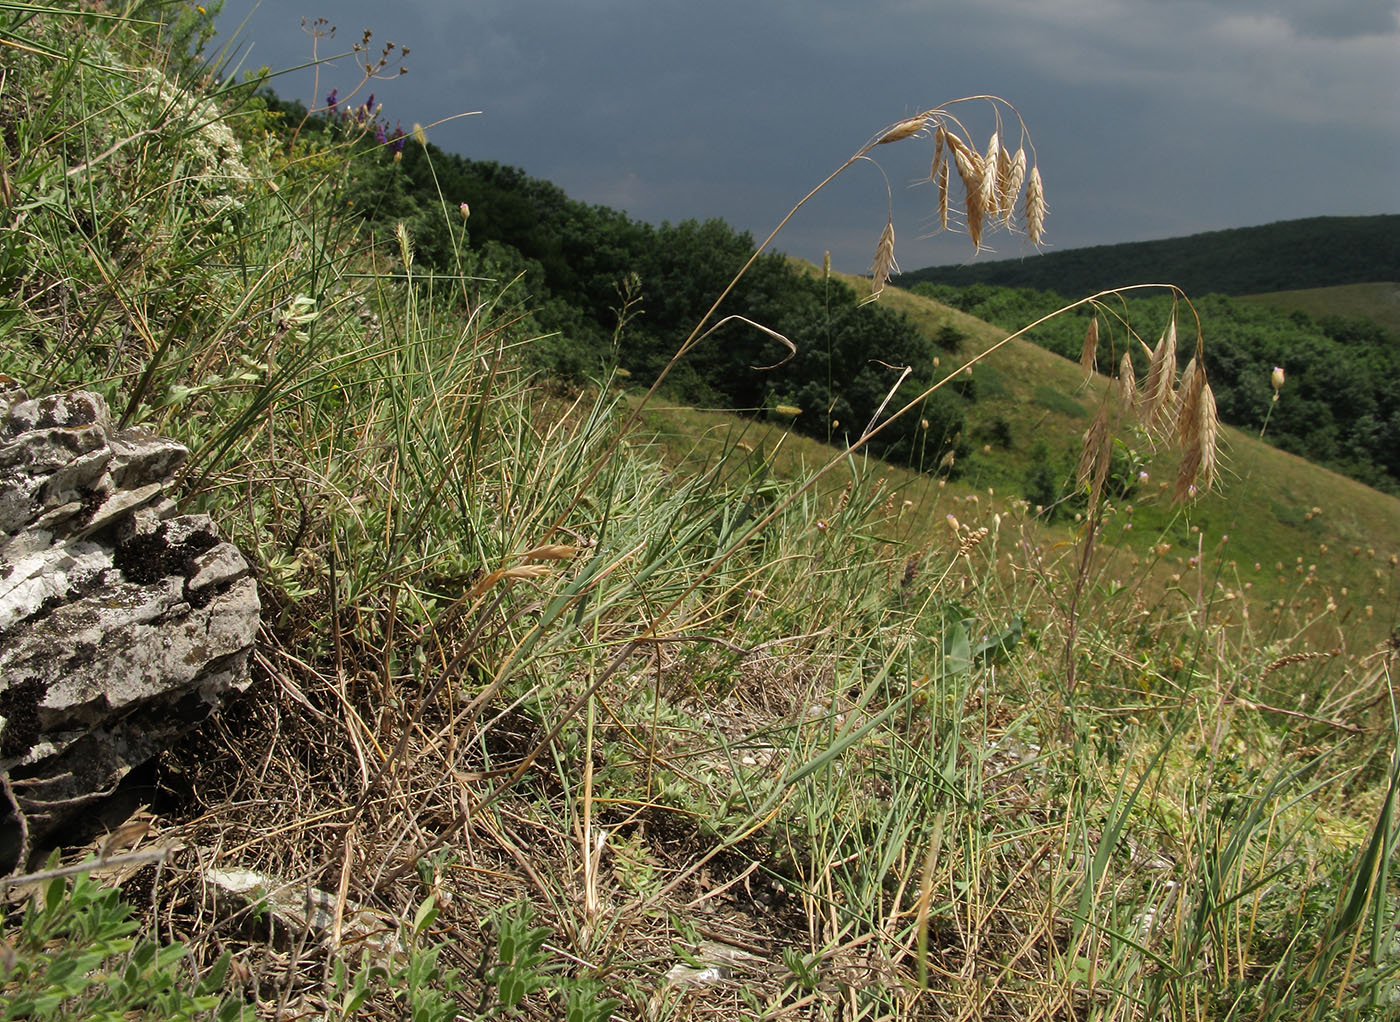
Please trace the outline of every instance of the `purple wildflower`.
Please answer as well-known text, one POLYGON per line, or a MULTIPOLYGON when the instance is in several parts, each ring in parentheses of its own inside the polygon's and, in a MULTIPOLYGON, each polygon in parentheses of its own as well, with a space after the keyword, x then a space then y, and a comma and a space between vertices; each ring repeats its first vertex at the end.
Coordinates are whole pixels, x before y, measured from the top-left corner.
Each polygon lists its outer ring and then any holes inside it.
POLYGON ((333 88, 326 98, 326 102, 329 113, 333 115, 336 114, 338 102, 338 90, 333 88))
POLYGON ((391 148, 397 153, 401 153, 404 149, 406 138, 406 134, 400 122, 396 122, 396 126, 390 140, 391 148))
POLYGON ((387 143, 387 137, 384 125, 381 122, 375 121, 375 138, 377 143, 382 146, 387 143))

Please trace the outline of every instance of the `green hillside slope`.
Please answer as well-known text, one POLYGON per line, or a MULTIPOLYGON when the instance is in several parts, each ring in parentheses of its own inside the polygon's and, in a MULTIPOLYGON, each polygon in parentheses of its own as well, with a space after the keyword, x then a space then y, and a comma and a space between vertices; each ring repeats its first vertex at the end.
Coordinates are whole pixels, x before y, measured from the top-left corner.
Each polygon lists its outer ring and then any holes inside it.
POLYGON ((1400 214, 1350 217, 1317 217, 1211 232, 1184 237, 1045 252, 1035 256, 926 268, 905 272, 902 283, 925 281, 963 286, 978 283, 1049 290, 1068 295, 1086 294, 1145 281, 1171 281, 1191 294, 1220 293, 1234 295, 1339 285, 1400 280, 1400 214))
POLYGON ((1400 337, 1400 283, 1381 282, 1298 289, 1240 296, 1242 300, 1268 305, 1289 312, 1300 311, 1318 321, 1328 317, 1358 317, 1366 319, 1400 337))

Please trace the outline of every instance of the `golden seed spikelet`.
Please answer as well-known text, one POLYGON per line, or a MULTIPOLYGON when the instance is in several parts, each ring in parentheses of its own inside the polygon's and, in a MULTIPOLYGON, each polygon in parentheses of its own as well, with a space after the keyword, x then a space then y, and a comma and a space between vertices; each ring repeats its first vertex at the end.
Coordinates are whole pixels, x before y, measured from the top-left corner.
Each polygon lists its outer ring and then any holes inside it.
POLYGON ((1207 381, 1201 389, 1198 412, 1200 421, 1199 427, 1201 439, 1201 460, 1199 474, 1200 483, 1198 489, 1202 492, 1211 488, 1214 482, 1217 457, 1219 426, 1218 411, 1212 389, 1207 381))
POLYGON ((1196 413, 1196 404, 1199 400, 1200 390, 1204 383, 1204 375, 1198 368, 1197 360, 1193 356, 1183 371, 1174 397, 1169 418, 1178 438, 1185 445, 1197 428, 1196 413))
POLYGON ((1119 405, 1119 413, 1125 416, 1131 414, 1136 401, 1136 384, 1134 366, 1129 352, 1125 352, 1119 366, 1119 372, 1117 380, 1119 405))
POLYGON ((1031 168, 1027 184, 1024 211, 1027 235, 1032 244, 1039 245, 1044 235, 1044 219, 1048 212, 1040 173, 1037 166, 1031 168))
POLYGON ((1142 421, 1150 427, 1155 427, 1158 421, 1171 406, 1176 374, 1176 324, 1174 314, 1153 352, 1146 385, 1144 389, 1142 421))
POLYGON ((887 129, 879 138, 875 144, 879 145, 886 144, 903 140, 916 135, 925 128, 927 120, 926 116, 920 115, 902 121, 887 129))
POLYGON ((1076 478, 1079 485, 1090 484, 1090 507, 1096 506, 1102 493, 1111 460, 1111 438, 1108 428, 1108 402, 1102 402, 1089 428, 1084 434, 1076 478))
POLYGON ((949 209, 949 167, 945 161, 939 168, 937 177, 938 197, 938 216, 940 229, 944 230, 948 229, 949 209))
POLYGON ((899 272, 894 257, 894 231, 892 218, 889 218, 880 238, 875 258, 871 268, 872 280, 871 295, 865 300, 870 301, 880 296, 892 272, 899 272))
POLYGON ((1091 319, 1084 338, 1079 362, 1086 375, 1086 380, 1091 377, 1097 366, 1096 358, 1099 335, 1099 326, 1096 314, 1091 319))
POLYGON ((945 153, 946 139, 946 132, 941 123, 935 130, 934 136, 935 140, 934 154, 931 163, 930 178, 936 180, 940 172, 940 169, 945 167, 943 162, 945 153))
POLYGON ((1014 202, 1014 195, 1009 201, 1007 191, 1010 183, 1013 157, 1010 151, 1004 147, 999 147, 997 161, 997 211, 1000 216, 1005 217, 1008 207, 1008 201, 1014 202))
POLYGON ((1000 214, 1000 193, 998 189, 1000 155, 1001 151, 998 134, 994 132, 989 140, 986 150, 980 162, 980 174, 978 184, 978 199, 977 204, 982 215, 996 216, 1000 214))
POLYGON ((1004 224, 1009 227, 1014 217, 1016 201, 1024 182, 1026 170, 1026 155, 1023 146, 1010 158, 1009 167, 1000 184, 1002 192, 1001 201, 1002 213, 1004 224))

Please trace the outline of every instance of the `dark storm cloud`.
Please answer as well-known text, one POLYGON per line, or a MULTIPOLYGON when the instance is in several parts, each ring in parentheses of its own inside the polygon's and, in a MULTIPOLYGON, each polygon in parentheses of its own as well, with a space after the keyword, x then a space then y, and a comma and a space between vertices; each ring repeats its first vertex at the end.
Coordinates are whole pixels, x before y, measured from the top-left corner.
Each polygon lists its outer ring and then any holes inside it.
MULTIPOLYGON (((831 0, 597 0, 593 2, 401 0, 393 5, 347 0, 318 6, 268 0, 254 12, 246 34, 252 63, 283 67, 304 61, 311 51, 299 17, 326 15, 340 25, 335 44, 347 49, 364 28, 412 48, 405 79, 374 85, 388 117, 428 123, 469 109, 484 112, 429 130, 433 141, 449 151, 509 163, 556 182, 577 199, 611 205, 649 222, 718 215, 762 238, 797 199, 882 126, 915 111, 965 95, 993 92, 1015 103, 1032 133, 1051 201, 1050 241, 1059 248, 1170 235, 1312 215, 1393 212, 1400 208, 1394 165, 1400 160, 1400 125, 1389 111, 1400 90, 1400 35, 1394 3, 1359 0, 978 0, 877 0, 859 5, 831 0)), ((843 270, 867 267, 889 206, 883 179, 875 168, 861 165, 800 213, 777 244, 815 261, 828 249, 843 270)), ((928 149, 907 143, 878 153, 893 188, 899 259, 908 268, 969 257, 963 237, 918 238, 930 221, 932 190, 906 186, 927 174, 928 149)), ((354 62, 345 58, 321 71, 318 93, 353 85, 354 62)), ((303 71, 275 83, 282 93, 312 99, 311 75, 303 71)), ((981 142, 993 127, 988 107, 963 109, 981 142)), ((221 25, 231 30, 252 5, 228 0, 221 25)), ((1023 252, 1020 238, 991 236, 999 256, 1023 252)))

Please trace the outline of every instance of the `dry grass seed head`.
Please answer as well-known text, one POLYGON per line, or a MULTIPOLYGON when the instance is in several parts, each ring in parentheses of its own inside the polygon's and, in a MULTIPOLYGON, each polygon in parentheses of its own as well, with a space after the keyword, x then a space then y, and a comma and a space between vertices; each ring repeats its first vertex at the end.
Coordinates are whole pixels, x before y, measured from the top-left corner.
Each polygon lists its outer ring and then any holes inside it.
POLYGON ((994 132, 990 138, 984 154, 981 160, 978 187, 978 200, 977 204, 982 215, 997 216, 1001 213, 999 183, 1001 151, 998 134, 994 132))
POLYGON ((1117 380, 1119 407, 1119 413, 1125 416, 1131 414, 1136 401, 1136 384, 1134 368, 1130 352, 1125 352, 1119 366, 1119 372, 1117 380))
POLYGON ((1196 358, 1192 357, 1183 371, 1173 398, 1171 411, 1167 418, 1180 441, 1184 444, 1197 429, 1196 416, 1196 403, 1199 399, 1200 389, 1204 382, 1204 375, 1199 371, 1196 358), (1200 380, 1196 379, 1200 372, 1200 380))
POLYGON ((948 229, 949 209, 949 178, 950 174, 948 165, 945 161, 938 169, 937 176, 938 200, 938 217, 940 229, 944 230, 948 229))
POLYGON ((935 130, 934 135, 935 144, 934 153, 931 164, 930 178, 936 180, 940 172, 944 167, 944 160, 946 141, 946 131, 940 123, 935 130))
POLYGON ((1032 244, 1040 245, 1044 234, 1044 219, 1048 212, 1040 173, 1037 166, 1031 168, 1027 184, 1024 211, 1027 235, 1032 244))
POLYGON ((965 197, 965 211, 968 234, 976 249, 981 249, 982 222, 984 209, 980 202, 981 189, 982 161, 978 154, 956 135, 948 133, 948 143, 964 187, 965 197))
POLYGON ((1219 427, 1218 411, 1212 389, 1207 381, 1201 391, 1198 410, 1202 450, 1199 476, 1200 480, 1199 489, 1204 492, 1212 487, 1215 479, 1218 449, 1219 427))
POLYGON ((916 135, 926 127, 927 118, 924 114, 901 121, 890 128, 875 143, 879 145, 900 141, 916 135))
POLYGON ((1099 336, 1099 326, 1096 314, 1091 319, 1085 334, 1081 351, 1080 364, 1086 375, 1086 381, 1093 373, 1097 366, 1097 351, 1099 336))
POLYGON ((1015 205, 1025 179, 1026 167, 1026 155, 1023 146, 1009 160, 1009 165, 1000 182, 1001 194, 1000 204, 1004 224, 1010 228, 1015 212, 1015 205))
POLYGON ((887 222, 879 241, 875 258, 871 268, 872 280, 871 294, 867 300, 873 300, 881 294, 892 272, 899 272, 894 257, 894 231, 892 217, 887 222))
POLYGON ((1108 402, 1102 402, 1089 428, 1084 433, 1076 477, 1080 486, 1090 483, 1090 507, 1096 506, 1106 478, 1111 456, 1111 439, 1108 427, 1108 402))
POLYGON ((1155 428, 1159 420, 1170 407, 1176 375, 1176 325, 1174 314, 1152 353, 1147 382, 1143 394, 1142 422, 1151 428, 1155 428))

